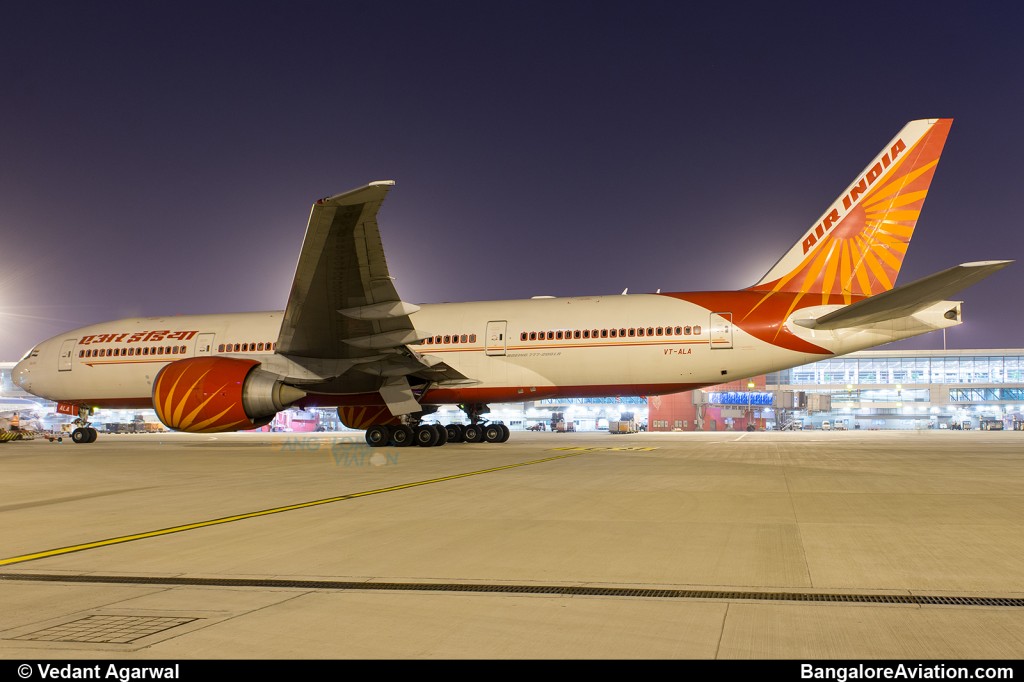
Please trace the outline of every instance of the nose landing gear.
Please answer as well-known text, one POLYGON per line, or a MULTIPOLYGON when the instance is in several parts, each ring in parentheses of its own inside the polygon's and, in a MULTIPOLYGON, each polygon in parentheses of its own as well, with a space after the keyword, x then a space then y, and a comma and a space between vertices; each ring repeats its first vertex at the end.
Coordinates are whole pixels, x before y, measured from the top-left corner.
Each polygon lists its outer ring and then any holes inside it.
POLYGON ((90 408, 81 406, 79 408, 79 416, 73 422, 76 426, 71 435, 72 441, 77 444, 86 443, 92 443, 96 441, 98 436, 97 430, 89 425, 88 418, 90 414, 90 408))

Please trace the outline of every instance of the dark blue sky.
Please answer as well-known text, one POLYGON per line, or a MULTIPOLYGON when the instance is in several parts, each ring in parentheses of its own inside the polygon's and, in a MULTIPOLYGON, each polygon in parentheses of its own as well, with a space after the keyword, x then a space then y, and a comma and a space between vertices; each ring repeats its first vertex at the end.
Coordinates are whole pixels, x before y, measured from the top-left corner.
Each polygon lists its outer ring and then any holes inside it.
MULTIPOLYGON (((278 309, 284 306, 312 201, 378 179, 397 181, 378 217, 391 269, 402 297, 416 303, 525 297, 744 288, 760 278, 908 119, 954 117, 955 121, 898 283, 968 261, 1022 257, 1024 240, 1018 221, 1024 151, 1024 56, 1020 13, 1009 3, 776 3, 550 2, 27 3, 7 8, 0 26, 0 360, 15 360, 35 342, 76 326, 126 316, 278 309)), ((1024 264, 1016 264, 963 293, 965 324, 947 333, 950 348, 1024 347, 1024 264)), ((899 347, 942 348, 941 334, 931 334, 899 347)))

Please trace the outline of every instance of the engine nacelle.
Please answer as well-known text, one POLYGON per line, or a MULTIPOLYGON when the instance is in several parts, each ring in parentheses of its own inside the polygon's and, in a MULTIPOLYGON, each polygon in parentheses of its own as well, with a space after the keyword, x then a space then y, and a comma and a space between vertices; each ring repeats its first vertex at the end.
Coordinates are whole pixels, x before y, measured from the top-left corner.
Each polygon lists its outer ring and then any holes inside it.
POLYGON ((348 428, 365 430, 374 425, 397 425, 402 423, 400 418, 393 415, 386 406, 343 406, 337 408, 338 417, 342 424, 348 428))
POLYGON ((211 433, 249 429, 268 424, 275 414, 306 395, 304 391, 282 383, 277 375, 258 369, 259 362, 245 359, 216 357, 198 357, 175 361, 167 365, 157 374, 153 386, 153 403, 157 416, 164 425, 175 430, 197 433, 211 433))

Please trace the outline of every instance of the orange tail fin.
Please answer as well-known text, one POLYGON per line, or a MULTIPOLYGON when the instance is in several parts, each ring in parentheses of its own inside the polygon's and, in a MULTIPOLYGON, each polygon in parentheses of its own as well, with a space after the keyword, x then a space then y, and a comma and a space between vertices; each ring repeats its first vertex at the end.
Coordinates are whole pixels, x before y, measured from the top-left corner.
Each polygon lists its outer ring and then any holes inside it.
POLYGON ((835 201, 821 217, 751 290, 769 293, 782 291, 820 297, 824 304, 832 294, 842 294, 846 302, 893 289, 953 119, 923 119, 909 122, 835 201))

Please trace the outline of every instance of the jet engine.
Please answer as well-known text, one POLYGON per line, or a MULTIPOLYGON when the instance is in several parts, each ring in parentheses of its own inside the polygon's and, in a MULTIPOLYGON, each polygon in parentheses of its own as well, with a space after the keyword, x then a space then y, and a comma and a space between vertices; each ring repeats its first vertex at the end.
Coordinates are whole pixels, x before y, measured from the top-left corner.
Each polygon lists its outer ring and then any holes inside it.
POLYGON ((253 360, 218 357, 198 357, 175 361, 165 366, 156 376, 153 386, 153 403, 158 417, 163 424, 175 430, 197 433, 213 433, 257 428, 270 422, 275 414, 306 395, 304 391, 281 382, 278 376, 258 368, 259 362, 253 360))

